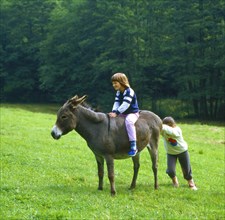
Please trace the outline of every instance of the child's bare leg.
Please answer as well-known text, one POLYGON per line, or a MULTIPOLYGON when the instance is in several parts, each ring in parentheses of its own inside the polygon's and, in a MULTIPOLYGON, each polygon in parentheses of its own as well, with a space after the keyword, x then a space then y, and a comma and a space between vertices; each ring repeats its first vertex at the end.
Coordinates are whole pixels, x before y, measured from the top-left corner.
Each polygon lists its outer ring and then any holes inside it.
POLYGON ((176 189, 177 188, 179 187, 179 183, 177 177, 176 176, 172 178, 173 185, 176 189))

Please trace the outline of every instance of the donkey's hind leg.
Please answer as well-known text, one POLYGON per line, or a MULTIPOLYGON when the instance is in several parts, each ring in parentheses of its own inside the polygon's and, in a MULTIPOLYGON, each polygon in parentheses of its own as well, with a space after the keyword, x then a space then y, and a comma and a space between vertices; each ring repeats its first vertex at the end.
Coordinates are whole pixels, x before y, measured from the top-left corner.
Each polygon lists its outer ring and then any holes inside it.
POLYGON ((140 155, 138 154, 134 157, 132 157, 133 163, 133 177, 131 185, 129 189, 134 189, 136 186, 136 182, 137 178, 140 165, 139 161, 140 159, 140 155))
POLYGON ((152 168, 154 175, 154 188, 157 189, 158 189, 158 179, 157 175, 158 169, 158 141, 151 140, 150 143, 151 144, 147 146, 147 148, 151 157, 152 163, 152 168))

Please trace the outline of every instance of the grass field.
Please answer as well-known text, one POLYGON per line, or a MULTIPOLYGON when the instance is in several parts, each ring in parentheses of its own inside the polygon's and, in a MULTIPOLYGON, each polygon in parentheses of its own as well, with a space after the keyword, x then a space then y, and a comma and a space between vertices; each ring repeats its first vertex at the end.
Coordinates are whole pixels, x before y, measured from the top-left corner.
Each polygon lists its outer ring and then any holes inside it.
POLYGON ((224 207, 225 202, 224 149, 224 127, 220 125, 210 125, 197 123, 180 123, 185 138, 189 145, 189 150, 194 178, 199 191, 191 191, 182 177, 180 167, 177 168, 180 187, 176 189, 172 187, 171 182, 165 173, 166 165, 165 151, 161 139, 159 150, 159 189, 155 191, 153 185, 153 174, 151 170, 151 162, 147 150, 142 151, 141 164, 136 190, 128 190, 132 176, 132 163, 131 159, 115 161, 115 169, 117 194, 114 198, 110 196, 109 182, 106 174, 103 191, 97 191, 97 168, 94 157, 84 141, 76 132, 72 132, 57 141, 50 136, 51 129, 55 122, 57 107, 48 105, 12 105, 2 104, 0 111, 0 141, 1 145, 0 158, 1 163, 0 202, 0 219, 103 219, 136 219, 214 219, 223 220, 225 215, 224 207))

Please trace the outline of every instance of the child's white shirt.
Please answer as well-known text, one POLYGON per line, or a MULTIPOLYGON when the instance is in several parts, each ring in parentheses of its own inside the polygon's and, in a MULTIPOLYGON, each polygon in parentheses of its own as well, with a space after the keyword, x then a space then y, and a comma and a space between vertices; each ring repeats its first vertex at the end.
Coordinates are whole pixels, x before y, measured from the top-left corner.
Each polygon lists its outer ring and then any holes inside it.
POLYGON ((188 146, 186 142, 184 140, 182 135, 182 131, 179 126, 173 127, 163 124, 163 128, 162 129, 161 134, 163 137, 164 141, 164 145, 165 149, 168 154, 176 155, 179 154, 188 150, 188 146))

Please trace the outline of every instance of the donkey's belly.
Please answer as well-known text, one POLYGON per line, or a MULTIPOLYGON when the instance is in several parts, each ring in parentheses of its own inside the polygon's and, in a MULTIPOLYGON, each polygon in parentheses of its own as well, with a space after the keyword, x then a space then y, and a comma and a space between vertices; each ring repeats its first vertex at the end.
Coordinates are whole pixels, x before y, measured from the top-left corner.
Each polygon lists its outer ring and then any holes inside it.
MULTIPOLYGON (((124 159, 131 158, 128 154, 128 153, 130 149, 129 147, 127 148, 123 148, 123 150, 119 152, 116 152, 113 156, 114 159, 119 159, 117 160, 121 159, 124 159)), ((138 150, 138 154, 139 153, 146 147, 148 143, 147 142, 145 143, 142 142, 142 144, 137 146, 138 150)))
POLYGON ((128 152, 127 154, 116 154, 114 155, 114 159, 119 160, 131 158, 132 157, 128 156, 128 152))

